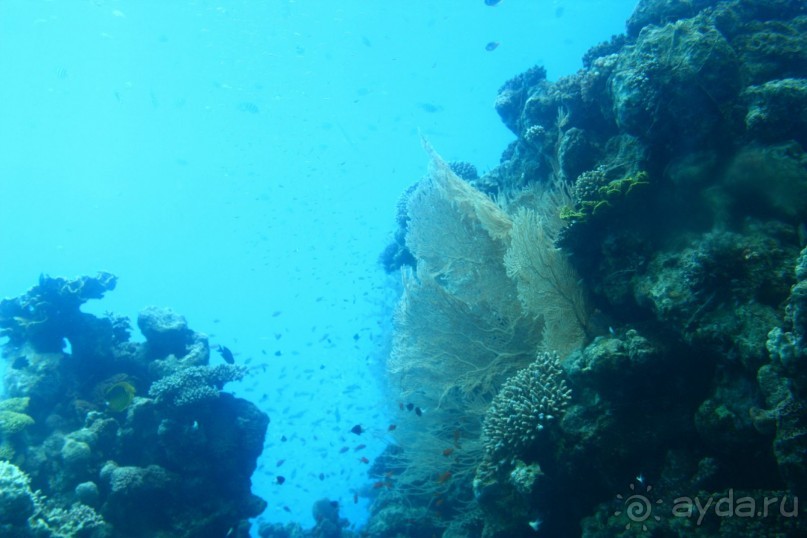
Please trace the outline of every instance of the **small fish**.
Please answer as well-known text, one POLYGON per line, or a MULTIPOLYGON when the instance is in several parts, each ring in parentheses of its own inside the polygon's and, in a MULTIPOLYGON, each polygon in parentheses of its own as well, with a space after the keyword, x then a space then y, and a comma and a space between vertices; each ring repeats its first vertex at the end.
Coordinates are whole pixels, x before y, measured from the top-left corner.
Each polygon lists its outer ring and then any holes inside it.
POLYGON ((454 448, 447 448, 442 451, 443 456, 448 457, 454 452, 454 448))
POLYGON ((363 456, 364 457, 361 457, 359 461, 362 463, 367 464, 369 464, 369 459, 363 456))
POLYGON ((363 426, 356 424, 350 431, 353 433, 357 435, 361 435, 365 430, 361 427, 363 426))
POLYGON ((382 481, 378 481, 373 484, 373 489, 379 489, 383 487, 388 488, 386 489, 391 489, 392 485, 390 482, 382 481))
POLYGON ((291 513, 291 509, 287 506, 283 506, 283 510, 289 513, 291 513))
POLYGON ((226 363, 230 364, 234 364, 235 360, 232 352, 227 347, 219 344, 217 349, 226 363))
POLYGON ((280 442, 287 442, 288 439, 287 438, 285 435, 282 435, 280 440, 282 441, 280 442))
POLYGON ((496 41, 492 41, 488 43, 487 43, 485 47, 485 50, 489 52, 494 51, 500 44, 500 43, 496 41))
POLYGON ((499 4, 502 0, 486 0, 484 1, 485 5, 493 7, 499 4))
POLYGON ((437 482, 441 484, 451 479, 452 475, 451 471, 447 471, 437 476, 437 482))
POLYGON ((408 411, 412 411, 414 408, 414 404, 410 403, 408 403, 406 404, 406 408, 408 411))
POLYGON ((285 463, 285 459, 278 459, 276 463, 276 467, 280 467, 281 466, 285 463))
POLYGON ((286 480, 284 476, 277 475, 279 476, 276 477, 276 481, 278 485, 283 485, 286 480))
POLYGON ((252 114, 259 114, 260 111, 258 106, 251 102, 243 102, 238 104, 238 110, 242 112, 246 112, 252 114))
POLYGON ((403 411, 404 409, 405 408, 403 403, 401 402, 399 402, 399 410, 403 411))
POLYGON ((320 481, 323 481, 325 477, 324 473, 319 473, 318 477, 320 481))
POLYGON ((358 494, 354 492, 353 499, 354 504, 357 504, 358 502, 358 494))
POLYGON ((430 103, 418 103, 419 108, 428 113, 434 113, 441 112, 444 107, 430 103))
POLYGON ((423 412, 421 408, 420 407, 416 407, 415 410, 416 415, 420 417, 422 416, 423 412))
POLYGON ((367 447, 366 446, 365 444, 359 444, 354 448, 354 452, 357 451, 359 451, 367 447))
POLYGON ((397 426, 394 424, 390 424, 388 428, 388 431, 391 432, 395 430, 396 430, 397 426))
POLYGON ((349 447, 347 446, 343 446, 339 451, 340 454, 347 452, 349 449, 349 447))

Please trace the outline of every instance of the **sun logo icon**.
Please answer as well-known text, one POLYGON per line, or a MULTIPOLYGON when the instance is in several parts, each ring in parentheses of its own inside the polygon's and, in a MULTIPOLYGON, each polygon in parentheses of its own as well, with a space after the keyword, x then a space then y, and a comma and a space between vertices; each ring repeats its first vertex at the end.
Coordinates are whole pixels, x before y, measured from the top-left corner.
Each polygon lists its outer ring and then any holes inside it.
MULTIPOLYGON (((626 515, 629 521, 625 526, 626 530, 630 529, 633 524, 640 525, 643 532, 648 530, 647 522, 651 517, 656 521, 660 521, 660 517, 653 514, 654 505, 660 505, 663 501, 660 499, 652 501, 650 495, 653 486, 645 486, 644 492, 638 492, 633 482, 628 488, 632 491, 627 497, 619 494, 615 497, 623 503, 623 508, 614 512, 614 516, 626 515)), ((640 484, 644 485, 644 480, 639 480, 640 484)))

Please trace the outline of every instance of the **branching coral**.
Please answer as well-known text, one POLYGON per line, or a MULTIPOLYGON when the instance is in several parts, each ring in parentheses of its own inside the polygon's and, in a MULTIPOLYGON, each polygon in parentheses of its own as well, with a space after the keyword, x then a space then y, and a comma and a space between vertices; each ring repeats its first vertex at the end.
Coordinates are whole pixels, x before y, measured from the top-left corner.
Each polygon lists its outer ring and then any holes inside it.
MULTIPOLYGON (((477 498, 482 498, 497 484, 508 478, 518 489, 531 489, 532 481, 527 488, 523 476, 511 474, 513 470, 526 464, 520 459, 527 459, 527 452, 547 425, 562 416, 571 397, 571 391, 566 384, 557 354, 544 352, 538 355, 536 360, 507 381, 494 399, 486 415, 483 430, 484 455, 477 469, 473 484, 474 492, 477 498)), ((532 471, 533 481, 540 475, 540 467, 536 466, 532 471)))
POLYGON ((556 353, 543 352, 539 354, 536 360, 509 379, 504 385, 491 404, 486 416, 483 428, 486 457, 493 460, 497 460, 502 457, 522 454, 536 439, 545 426, 563 415, 571 396, 571 391, 568 387, 556 353))
POLYGON ((245 367, 238 365, 223 364, 214 367, 204 366, 189 367, 161 379, 153 383, 149 391, 149 396, 161 402, 165 402, 176 407, 183 407, 218 398, 220 391, 226 383, 242 379, 247 371, 245 367))

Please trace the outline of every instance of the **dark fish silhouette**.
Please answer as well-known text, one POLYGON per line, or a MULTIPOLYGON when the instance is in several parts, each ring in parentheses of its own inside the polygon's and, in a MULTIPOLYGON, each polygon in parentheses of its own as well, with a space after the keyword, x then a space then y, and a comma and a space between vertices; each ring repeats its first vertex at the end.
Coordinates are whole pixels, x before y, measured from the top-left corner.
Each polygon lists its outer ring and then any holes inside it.
POLYGON ((498 47, 500 43, 495 41, 491 41, 485 46, 485 50, 491 52, 489 51, 493 51, 498 47))
POLYGON ((278 475, 276 478, 276 482, 280 485, 282 485, 285 481, 286 480, 285 477, 278 475))
POLYGON ((355 434, 357 435, 361 435, 362 434, 364 430, 361 425, 355 425, 350 431, 355 434))
POLYGON ((494 6, 495 6, 501 2, 501 0, 485 0, 485 5, 493 7, 494 6))
POLYGON ((232 352, 225 346, 219 345, 217 349, 226 363, 230 364, 234 364, 235 360, 232 352))

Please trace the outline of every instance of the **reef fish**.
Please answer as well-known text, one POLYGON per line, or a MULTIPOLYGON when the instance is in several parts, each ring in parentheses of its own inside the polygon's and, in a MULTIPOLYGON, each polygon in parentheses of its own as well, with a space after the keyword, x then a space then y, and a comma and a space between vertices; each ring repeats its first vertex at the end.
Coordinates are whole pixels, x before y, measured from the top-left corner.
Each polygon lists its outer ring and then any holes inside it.
POLYGON ((492 41, 488 43, 487 43, 485 47, 485 50, 489 52, 494 50, 498 47, 500 43, 496 41, 492 41))
POLYGON ((234 364, 235 361, 233 353, 225 346, 219 345, 217 349, 226 363, 230 364, 234 364))
POLYGON ((498 5, 502 0, 486 0, 484 1, 485 5, 493 7, 494 6, 498 5))
POLYGON ((364 431, 364 430, 361 425, 354 425, 356 426, 352 427, 350 431, 353 433, 357 435, 361 435, 364 431))
POLYGON ((105 390, 104 395, 108 409, 114 412, 121 412, 128 408, 132 401, 135 395, 135 387, 126 381, 122 381, 112 385, 105 390))

